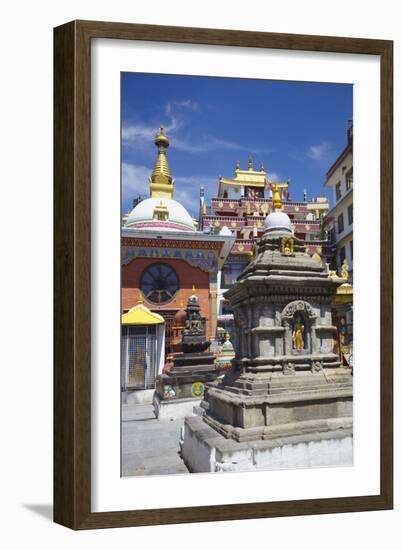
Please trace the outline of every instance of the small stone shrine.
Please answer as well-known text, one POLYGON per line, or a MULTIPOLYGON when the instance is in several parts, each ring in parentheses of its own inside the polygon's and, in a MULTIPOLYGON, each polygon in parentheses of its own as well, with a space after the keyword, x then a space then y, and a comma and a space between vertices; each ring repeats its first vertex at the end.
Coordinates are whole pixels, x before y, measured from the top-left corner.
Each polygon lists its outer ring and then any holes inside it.
POLYGON ((230 340, 230 336, 227 332, 225 335, 225 339, 223 343, 219 345, 215 361, 216 366, 223 370, 228 370, 232 365, 232 360, 234 359, 235 355, 234 349, 232 344, 230 340))
POLYGON ((233 286, 224 295, 234 309, 236 359, 220 384, 207 386, 202 404, 203 416, 186 418, 182 435, 181 450, 184 460, 191 472, 239 471, 345 465, 352 465, 352 405, 353 389, 351 369, 343 367, 334 349, 337 328, 332 324, 331 301, 343 280, 331 275, 325 267, 307 253, 302 242, 293 235, 290 218, 281 210, 281 200, 276 188, 273 195, 274 211, 265 219, 265 233, 256 248, 254 257, 233 286))
POLYGON ((171 355, 162 375, 158 376, 156 380, 156 387, 153 401, 155 414, 160 419, 171 419, 182 418, 188 415, 194 414, 195 408, 199 406, 204 394, 205 383, 215 381, 221 372, 215 363, 215 354, 208 351, 211 342, 206 339, 206 320, 201 316, 199 300, 193 287, 193 293, 189 298, 186 310, 186 318, 182 334, 181 342, 174 347, 177 352, 171 355))

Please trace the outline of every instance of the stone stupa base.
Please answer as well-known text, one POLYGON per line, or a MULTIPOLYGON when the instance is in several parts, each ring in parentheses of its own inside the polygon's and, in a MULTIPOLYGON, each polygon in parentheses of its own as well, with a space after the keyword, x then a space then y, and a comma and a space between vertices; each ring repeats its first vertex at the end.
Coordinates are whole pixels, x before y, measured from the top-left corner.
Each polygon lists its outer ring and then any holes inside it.
POLYGON ((288 430, 291 435, 276 437, 275 433, 267 433, 267 439, 254 440, 241 443, 223 436, 205 422, 201 416, 194 416, 185 419, 180 445, 182 458, 190 471, 195 473, 208 472, 237 472, 339 466, 353 466, 353 440, 351 419, 329 419, 316 424, 311 422, 289 425, 288 430))
POLYGON ((154 413, 158 420, 175 420, 198 414, 199 411, 201 415, 200 403, 201 404, 202 397, 194 398, 183 398, 168 400, 161 399, 161 397, 156 393, 154 393, 153 401, 154 413))

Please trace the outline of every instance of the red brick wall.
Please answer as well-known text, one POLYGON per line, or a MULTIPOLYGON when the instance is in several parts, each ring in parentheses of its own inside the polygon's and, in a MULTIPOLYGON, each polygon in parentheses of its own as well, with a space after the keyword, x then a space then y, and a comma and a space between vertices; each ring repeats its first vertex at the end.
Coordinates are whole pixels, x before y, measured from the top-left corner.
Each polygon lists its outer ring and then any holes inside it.
MULTIPOLYGON (((192 286, 195 285, 196 289, 196 295, 198 296, 201 310, 201 315, 207 319, 206 334, 210 336, 209 285, 209 275, 208 273, 190 265, 185 260, 164 258, 163 263, 172 266, 175 270, 179 279, 179 290, 174 299, 170 302, 161 306, 149 302, 143 297, 144 303, 148 308, 156 311, 166 309, 178 309, 182 306, 185 309, 189 297, 192 293, 192 286)), ((159 261, 154 258, 135 258, 122 267, 122 312, 126 311, 138 304, 140 278, 145 269, 150 265, 159 261)))

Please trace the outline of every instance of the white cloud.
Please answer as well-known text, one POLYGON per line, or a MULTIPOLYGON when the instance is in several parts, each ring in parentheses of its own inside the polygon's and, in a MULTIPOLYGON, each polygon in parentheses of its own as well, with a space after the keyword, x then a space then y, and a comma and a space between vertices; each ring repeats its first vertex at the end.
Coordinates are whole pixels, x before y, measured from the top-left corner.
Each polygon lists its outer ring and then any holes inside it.
POLYGON ((166 103, 164 111, 165 120, 161 120, 157 125, 152 124, 136 123, 128 124, 122 128, 122 139, 125 146, 148 147, 152 142, 156 132, 158 124, 163 124, 167 132, 173 138, 172 141, 176 149, 191 153, 203 153, 215 150, 236 150, 243 151, 249 154, 266 154, 274 151, 270 148, 251 148, 239 143, 207 135, 201 137, 197 132, 197 141, 188 131, 185 136, 181 131, 184 127, 189 126, 189 121, 185 116, 185 111, 199 111, 199 104, 189 99, 184 100, 172 100, 166 103))
POLYGON ((153 127, 140 124, 131 124, 133 125, 126 126, 122 128, 122 138, 124 142, 131 141, 135 142, 138 141, 151 140, 154 136, 156 129, 153 127))
POLYGON ((189 110, 198 111, 199 107, 198 103, 189 99, 185 100, 172 100, 168 102, 165 106, 165 115, 171 115, 172 111, 176 108, 174 107, 189 109, 189 110))
POLYGON ((283 179, 282 176, 275 172, 270 172, 266 174, 270 182, 277 182, 284 181, 284 177, 283 179))
POLYGON ((140 165, 136 165, 127 163, 122 163, 122 197, 124 201, 129 199, 130 200, 139 195, 148 196, 149 192, 149 178, 153 169, 140 165))
MULTIPOLYGON (((161 120, 158 124, 163 123, 164 127, 168 133, 174 133, 184 125, 183 109, 184 110, 188 109, 194 111, 198 110, 198 104, 188 99, 186 100, 172 100, 165 105, 165 117, 169 120, 167 121, 161 120)), ((139 123, 133 123, 127 125, 122 128, 122 137, 124 145, 134 145, 139 146, 149 145, 152 141, 158 129, 158 125, 139 123)))
POLYGON ((185 139, 176 137, 174 141, 175 147, 177 149, 192 153, 202 153, 218 149, 231 150, 241 150, 245 151, 245 146, 229 141, 224 140, 210 136, 205 136, 198 142, 193 141, 190 137, 185 139))
POLYGON ((309 157, 314 160, 318 161, 326 159, 329 155, 331 151, 331 148, 329 143, 325 141, 321 143, 316 145, 311 145, 308 150, 307 153, 308 157, 309 157))

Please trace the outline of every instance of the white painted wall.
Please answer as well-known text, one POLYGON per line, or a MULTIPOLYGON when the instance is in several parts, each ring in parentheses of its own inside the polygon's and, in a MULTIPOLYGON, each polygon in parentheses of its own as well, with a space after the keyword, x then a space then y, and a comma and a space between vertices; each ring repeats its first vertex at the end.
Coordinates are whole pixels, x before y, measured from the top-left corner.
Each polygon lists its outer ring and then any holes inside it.
MULTIPOLYGON (((127 0, 48 1, 30 2, 22 0, 3 4, 2 55, 1 118, 2 134, 7 154, 2 156, 2 213, 0 217, 2 240, 2 329, 1 362, 3 375, 1 406, 3 451, 1 455, 2 491, 1 506, 4 517, 1 538, 5 548, 16 549, 37 546, 46 549, 126 548, 203 549, 224 544, 234 550, 247 547, 260 540, 283 548, 320 549, 335 550, 340 548, 395 549, 401 546, 402 502, 402 430, 396 430, 396 507, 394 511, 173 526, 149 527, 75 533, 49 522, 49 507, 52 497, 52 266, 52 27, 74 18, 299 33, 395 39, 395 182, 402 181, 402 147, 403 107, 398 98, 403 96, 403 40, 401 28, 400 2, 385 0, 381 5, 361 0, 342 0, 332 5, 318 0, 267 2, 251 0, 246 4, 223 1, 206 0, 189 8, 181 0, 142 2, 127 0), (17 329, 21 312, 26 307, 35 312, 35 319, 24 336, 25 359, 18 364, 18 374, 23 383, 16 391, 15 352, 21 348, 21 333, 17 329), (35 211, 34 227, 28 228, 18 220, 26 208, 35 211), (14 269, 23 260, 31 266, 29 273, 29 293, 18 292, 27 281, 26 271, 14 269)), ((395 258, 397 271, 395 294, 396 312, 401 315, 403 304, 400 282, 403 276, 403 218, 396 216, 395 258)), ((403 418, 403 369, 396 368, 396 418, 403 418)), ((402 364, 401 317, 396 328, 396 366, 402 364)), ((395 205, 402 205, 403 193, 401 186, 395 185, 395 205)), ((200 481, 194 489, 202 492, 204 484, 200 481)))

